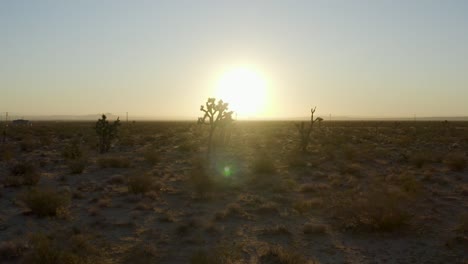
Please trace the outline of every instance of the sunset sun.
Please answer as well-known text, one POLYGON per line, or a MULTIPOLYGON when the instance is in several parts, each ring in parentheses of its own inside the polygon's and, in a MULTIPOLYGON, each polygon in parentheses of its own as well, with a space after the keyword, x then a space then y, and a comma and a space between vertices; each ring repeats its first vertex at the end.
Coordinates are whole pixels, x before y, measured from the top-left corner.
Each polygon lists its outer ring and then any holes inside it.
POLYGON ((216 97, 229 103, 230 109, 236 112, 241 117, 251 117, 260 114, 264 109, 265 104, 268 95, 267 91, 266 82, 263 76, 259 73, 252 69, 241 67, 228 70, 221 75, 216 86, 216 97))

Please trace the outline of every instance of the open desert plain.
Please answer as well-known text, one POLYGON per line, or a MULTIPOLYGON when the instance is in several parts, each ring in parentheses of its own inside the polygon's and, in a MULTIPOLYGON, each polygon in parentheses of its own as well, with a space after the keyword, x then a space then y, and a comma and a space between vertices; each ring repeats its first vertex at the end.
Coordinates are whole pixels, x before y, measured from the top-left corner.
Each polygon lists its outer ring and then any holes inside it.
POLYGON ((93 122, 36 122, 33 126, 10 128, 5 143, 1 144, 0 161, 0 259, 2 263, 467 263, 468 217, 467 213, 468 175, 466 154, 468 150, 468 122, 354 122, 324 121, 311 132, 311 140, 305 152, 301 150, 300 134, 294 122, 232 122, 230 137, 223 144, 215 139, 210 155, 206 150, 209 127, 193 122, 150 122, 122 123, 118 138, 107 153, 100 154, 93 122))
POLYGON ((371 264, 468 264, 468 0, 128 0, 0 0, 0 264, 371 264))

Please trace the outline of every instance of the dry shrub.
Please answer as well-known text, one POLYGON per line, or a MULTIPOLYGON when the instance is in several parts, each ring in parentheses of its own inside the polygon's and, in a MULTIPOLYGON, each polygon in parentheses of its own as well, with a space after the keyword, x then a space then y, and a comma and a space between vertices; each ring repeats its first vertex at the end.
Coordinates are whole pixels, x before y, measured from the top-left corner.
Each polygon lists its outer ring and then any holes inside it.
POLYGON ((418 180, 416 178, 414 175, 404 174, 400 174, 402 175, 394 176, 390 177, 389 180, 401 188, 402 190, 411 195, 416 195, 421 193, 423 189, 423 187, 422 183, 418 180))
POLYGON ((24 185, 36 185, 39 181, 41 176, 34 165, 30 162, 24 161, 23 162, 15 164, 10 169, 10 173, 13 177, 17 177, 20 183, 24 185))
POLYGON ((149 164, 154 165, 159 162, 160 158, 159 153, 155 150, 151 148, 145 150, 143 154, 143 155, 145 159, 149 164))
POLYGON ((271 263, 292 264, 303 264, 308 263, 305 257, 297 252, 293 250, 286 249, 282 247, 276 246, 272 247, 271 247, 265 252, 260 256, 258 264, 259 263, 271 263))
POLYGON ((141 172, 133 175, 128 178, 127 187, 128 185, 128 190, 130 193, 139 194, 143 194, 148 192, 153 189, 153 179, 150 174, 141 173, 141 172))
POLYGON ((300 186, 300 192, 307 193, 314 193, 328 191, 330 188, 330 186, 326 184, 320 183, 307 183, 300 186))
POLYGON ((194 163, 193 168, 191 172, 190 179, 195 191, 198 196, 204 198, 206 197, 208 193, 212 192, 214 188, 214 182, 211 176, 208 172, 205 165, 206 162, 203 160, 196 160, 192 163, 194 163))
POLYGON ((411 155, 409 159, 411 164, 418 168, 422 168, 424 165, 433 161, 433 157, 432 157, 431 153, 427 152, 416 152, 411 155))
POLYGON ((123 263, 141 264, 154 263, 158 263, 158 261, 160 257, 160 255, 158 251, 154 245, 144 243, 140 243, 132 247, 127 251, 123 257, 122 262, 123 263))
POLYGON ((122 157, 105 157, 107 158, 102 158, 98 159, 98 165, 102 168, 129 168, 131 164, 130 160, 128 158, 122 157))
POLYGON ((86 167, 88 163, 88 161, 87 159, 83 157, 83 158, 68 161, 68 163, 67 164, 71 174, 80 174, 83 172, 86 167))
POLYGON ((467 164, 467 159, 465 154, 463 153, 451 153, 446 157, 445 162, 445 164, 453 171, 461 172, 462 171, 466 168, 467 164))
POLYGON ((58 233, 47 235, 40 233, 31 235, 30 240, 31 250, 25 256, 24 263, 51 264, 78 264, 101 263, 110 263, 103 257, 102 253, 95 244, 92 236, 78 233, 79 234, 70 234, 67 232, 58 233))
POLYGON ((60 208, 68 206, 70 202, 70 195, 63 193, 58 192, 50 188, 32 188, 21 194, 19 198, 33 213, 41 217, 48 216, 55 216, 60 208))
POLYGON ((19 258, 24 253, 25 249, 26 249, 25 244, 18 240, 14 240, 10 241, 4 241, 0 242, 0 262, 4 261, 6 262, 9 260, 11 260, 19 258))
POLYGON ((303 233, 306 234, 325 234, 327 230, 327 229, 326 225, 322 224, 314 223, 306 223, 303 227, 303 233))
POLYGON ((271 158, 266 155, 262 154, 259 154, 254 160, 252 166, 252 171, 255 173, 266 174, 270 173, 274 173, 276 172, 276 168, 275 167, 274 162, 271 158))
POLYGON ((332 202, 334 218, 338 220, 338 224, 341 228, 369 231, 394 231, 402 228, 406 226, 411 216, 406 210, 410 202, 407 196, 400 191, 392 189, 392 190, 385 186, 374 186, 374 188, 365 192, 356 192, 350 191, 340 194, 335 194, 337 199, 332 202))
POLYGON ((12 159, 14 155, 14 148, 12 144, 1 144, 0 142, 0 161, 8 161, 12 159))

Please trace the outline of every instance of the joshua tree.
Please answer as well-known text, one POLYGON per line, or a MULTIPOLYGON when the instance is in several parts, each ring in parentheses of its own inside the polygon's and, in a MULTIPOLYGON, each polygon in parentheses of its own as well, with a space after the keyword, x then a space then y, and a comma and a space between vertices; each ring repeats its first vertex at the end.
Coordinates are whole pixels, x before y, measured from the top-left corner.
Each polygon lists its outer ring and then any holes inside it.
POLYGON ((198 121, 199 124, 209 124, 210 128, 208 142, 208 155, 210 155, 212 149, 213 141, 213 135, 217 127, 223 127, 234 120, 232 118, 233 111, 228 111, 228 103, 224 103, 221 99, 216 103, 216 98, 208 98, 206 103, 200 107, 200 111, 204 112, 204 116, 199 118, 198 121))
POLYGON ((306 152, 310 139, 310 135, 312 131, 314 123, 318 122, 319 127, 321 126, 320 125, 324 118, 318 117, 314 120, 314 114, 316 110, 316 107, 313 108, 311 108, 311 116, 310 123, 308 127, 306 127, 305 122, 301 122, 300 124, 296 124, 296 128, 297 127, 300 134, 301 144, 301 148, 303 152, 306 152))
POLYGON ((99 138, 99 149, 100 153, 104 153, 109 151, 112 141, 117 137, 118 133, 118 129, 120 125, 120 121, 119 118, 111 124, 106 120, 106 115, 102 115, 102 118, 97 120, 95 128, 97 134, 99 138))

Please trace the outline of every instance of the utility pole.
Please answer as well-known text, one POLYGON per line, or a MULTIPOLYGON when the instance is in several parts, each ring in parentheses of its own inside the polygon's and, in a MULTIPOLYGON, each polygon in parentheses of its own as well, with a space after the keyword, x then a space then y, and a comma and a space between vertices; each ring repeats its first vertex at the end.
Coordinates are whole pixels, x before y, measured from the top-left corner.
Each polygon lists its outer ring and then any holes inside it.
POLYGON ((128 125, 128 112, 126 112, 126 122, 128 125))

